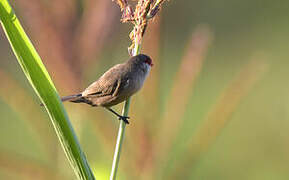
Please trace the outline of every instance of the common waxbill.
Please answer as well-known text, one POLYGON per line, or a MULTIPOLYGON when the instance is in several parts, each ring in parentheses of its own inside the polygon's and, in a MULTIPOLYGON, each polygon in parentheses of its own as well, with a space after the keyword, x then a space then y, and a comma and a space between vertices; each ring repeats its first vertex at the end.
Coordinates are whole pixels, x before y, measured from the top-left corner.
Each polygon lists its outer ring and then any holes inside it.
POLYGON ((122 116, 115 111, 110 107, 122 102, 126 100, 135 93, 142 87, 145 80, 153 64, 151 59, 148 55, 140 54, 132 57, 123 64, 118 64, 114 66, 107 71, 97 80, 85 89, 82 93, 63 97, 60 99, 63 101, 68 101, 76 103, 84 103, 88 104, 92 106, 99 106, 104 107, 110 111, 117 116, 122 120, 128 124, 128 118, 130 117, 122 116))

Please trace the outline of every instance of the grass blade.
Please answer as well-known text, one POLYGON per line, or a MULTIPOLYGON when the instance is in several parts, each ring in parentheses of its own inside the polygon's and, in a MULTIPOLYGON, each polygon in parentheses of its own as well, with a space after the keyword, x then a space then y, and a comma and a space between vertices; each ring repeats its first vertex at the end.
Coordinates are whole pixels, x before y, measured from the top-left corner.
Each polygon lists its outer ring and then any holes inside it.
POLYGON ((24 31, 12 9, 7 0, 0 0, 0 13, 1 23, 4 30, 8 38, 14 52, 27 78, 34 89, 36 93, 42 101, 46 108, 62 146, 72 166, 74 171, 77 175, 79 179, 94 179, 93 175, 88 164, 84 154, 81 149, 78 141, 69 120, 65 110, 60 102, 58 94, 54 86, 52 81, 49 76, 38 54, 24 31))

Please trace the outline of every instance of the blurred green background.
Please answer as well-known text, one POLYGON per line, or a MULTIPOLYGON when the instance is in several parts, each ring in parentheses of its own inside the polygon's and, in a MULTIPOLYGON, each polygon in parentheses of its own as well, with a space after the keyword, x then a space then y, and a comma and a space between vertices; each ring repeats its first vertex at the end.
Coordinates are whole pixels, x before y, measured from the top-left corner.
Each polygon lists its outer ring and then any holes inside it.
MULTIPOLYGON (((171 0, 164 3, 158 17, 150 22, 142 46, 142 52, 151 56, 155 65, 142 90, 132 98, 132 105, 130 111, 131 123, 127 128, 125 142, 120 163, 119 179, 161 179, 242 180, 273 179, 284 180, 289 178, 289 93, 288 72, 289 44, 288 1, 250 0, 238 1, 200 1, 171 0)), ((10 1, 17 15, 43 60, 61 96, 79 92, 96 79, 107 69, 114 64, 124 62, 128 57, 127 48, 130 44, 128 35, 133 26, 119 23, 120 13, 116 4, 106 0, 67 0, 59 1, 31 0, 29 4, 23 0, 10 1)), ((2 29, 0 29, 0 78, 1 82, 0 89, 0 179, 76 179, 59 144, 48 116, 44 109, 39 106, 39 101, 29 85, 19 66, 2 29)), ((108 179, 112 161, 118 126, 116 118, 102 108, 92 108, 83 104, 64 103, 91 166, 94 170, 96 179, 108 179)), ((122 106, 118 105, 115 109, 121 111, 122 106)))

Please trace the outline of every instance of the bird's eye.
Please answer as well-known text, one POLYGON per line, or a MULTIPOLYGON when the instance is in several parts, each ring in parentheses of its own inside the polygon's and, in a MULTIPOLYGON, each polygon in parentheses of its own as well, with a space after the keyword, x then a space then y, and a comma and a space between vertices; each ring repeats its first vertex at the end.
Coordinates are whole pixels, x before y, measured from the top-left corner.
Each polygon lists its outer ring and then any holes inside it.
POLYGON ((146 63, 151 66, 153 66, 152 60, 150 59, 146 59, 145 62, 146 63))

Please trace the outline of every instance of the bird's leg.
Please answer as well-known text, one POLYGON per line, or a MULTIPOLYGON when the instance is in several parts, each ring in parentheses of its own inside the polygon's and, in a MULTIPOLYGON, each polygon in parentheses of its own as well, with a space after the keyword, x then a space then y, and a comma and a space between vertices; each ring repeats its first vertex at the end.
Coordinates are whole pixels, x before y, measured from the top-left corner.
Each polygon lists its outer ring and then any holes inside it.
POLYGON ((123 120, 126 124, 129 124, 129 122, 130 121, 126 120, 130 118, 126 116, 123 116, 119 114, 112 109, 108 107, 105 107, 105 108, 117 116, 118 116, 119 120, 123 120))

